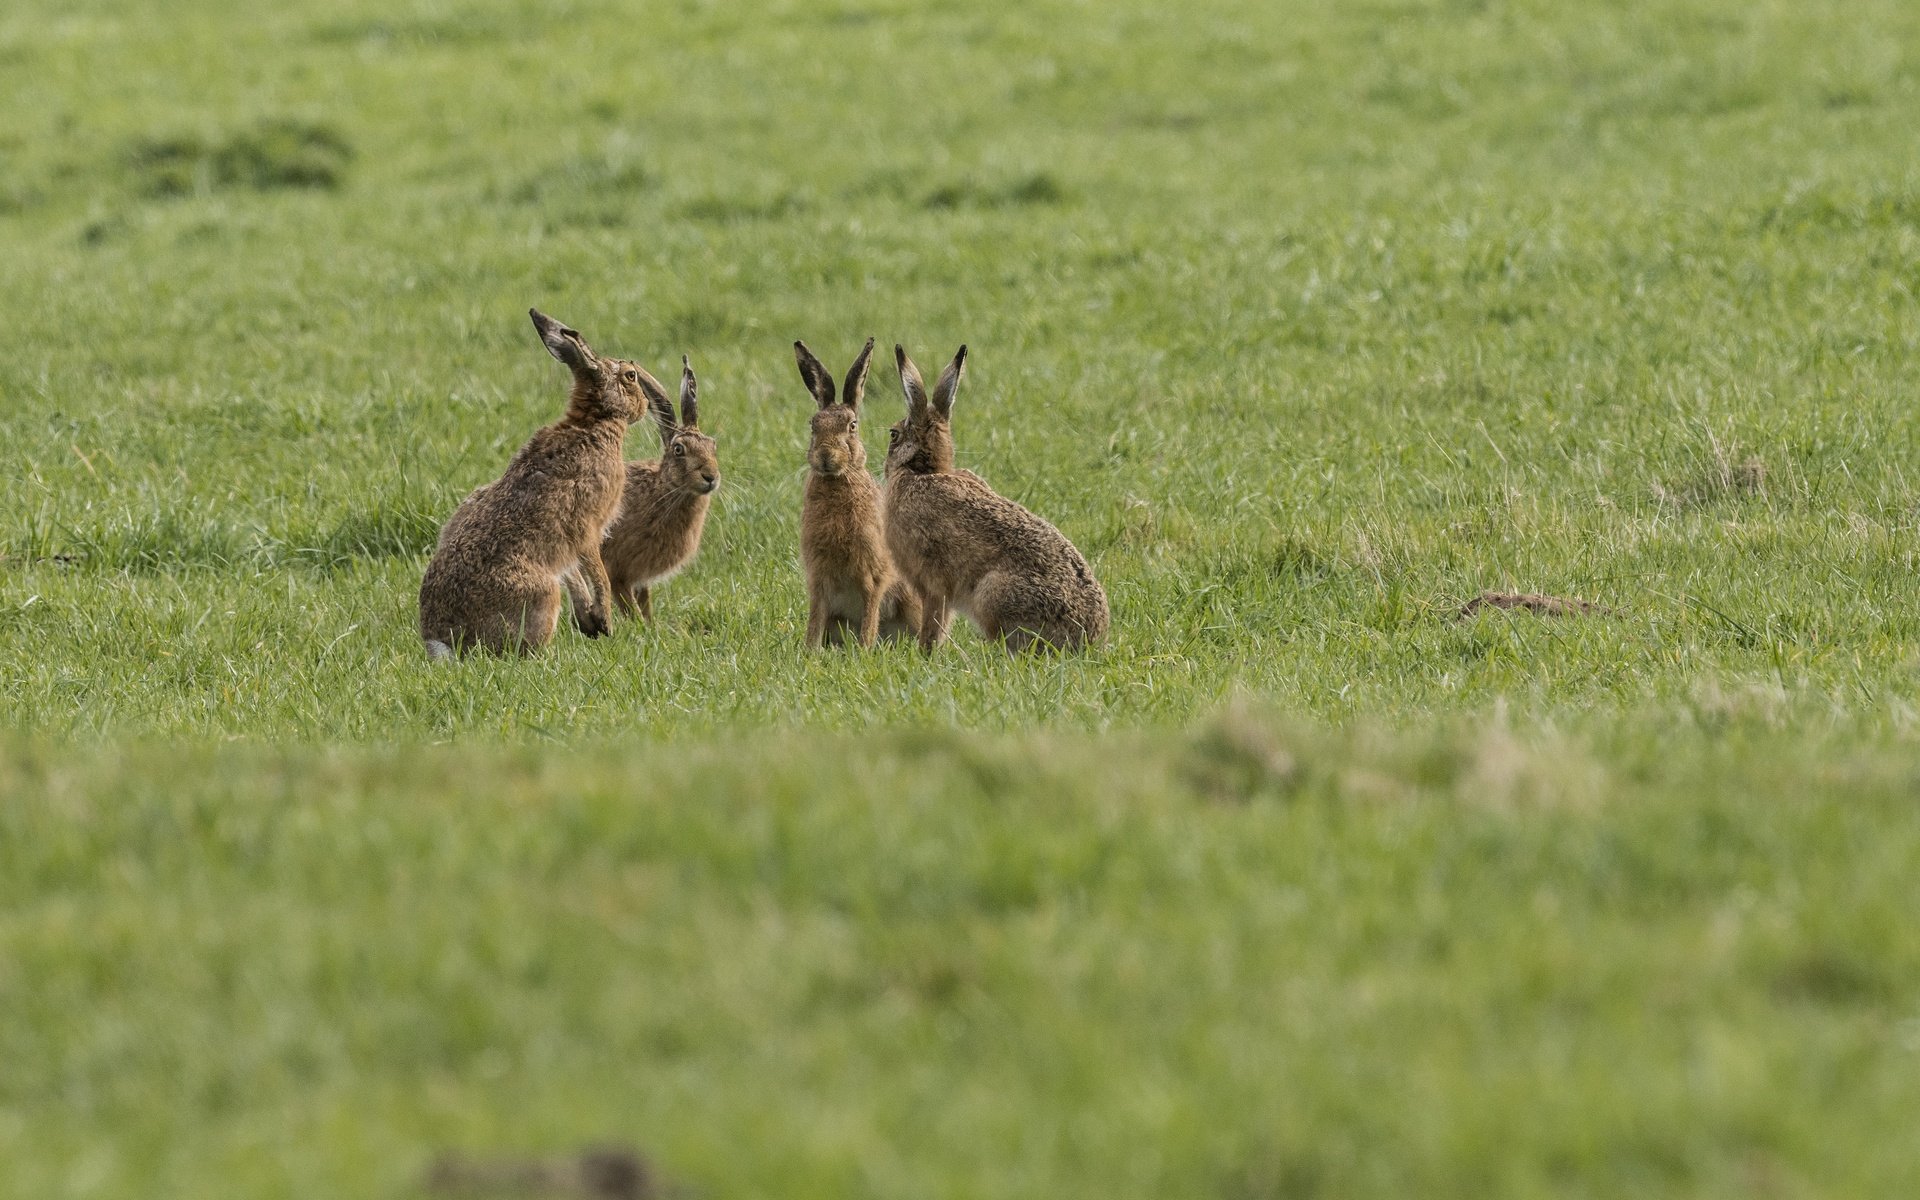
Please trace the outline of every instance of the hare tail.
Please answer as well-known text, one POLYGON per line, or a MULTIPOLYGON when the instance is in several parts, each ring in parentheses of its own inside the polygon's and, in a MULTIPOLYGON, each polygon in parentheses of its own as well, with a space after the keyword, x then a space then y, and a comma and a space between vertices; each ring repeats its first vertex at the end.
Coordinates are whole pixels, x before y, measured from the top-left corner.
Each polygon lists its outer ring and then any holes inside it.
POLYGON ((455 657, 451 646, 442 641, 430 639, 425 642, 426 650, 431 661, 450 661, 455 657))

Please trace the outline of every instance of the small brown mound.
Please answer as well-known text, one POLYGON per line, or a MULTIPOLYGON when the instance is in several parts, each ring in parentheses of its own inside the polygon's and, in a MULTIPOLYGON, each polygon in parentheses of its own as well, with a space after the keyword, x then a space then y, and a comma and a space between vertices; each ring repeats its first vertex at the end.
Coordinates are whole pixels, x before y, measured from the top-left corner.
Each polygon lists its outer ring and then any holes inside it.
POLYGON ((1467 619, 1484 609, 1521 610, 1547 616, 1569 616, 1606 615, 1610 610, 1586 600, 1533 593, 1487 591, 1467 602, 1460 610, 1458 619, 1467 619))
POLYGON ((665 1194, 645 1157, 626 1147, 594 1147, 560 1159, 511 1159, 477 1160, 451 1154, 442 1157, 429 1171, 427 1189, 441 1195, 476 1197, 564 1197, 573 1200, 656 1200, 665 1194))

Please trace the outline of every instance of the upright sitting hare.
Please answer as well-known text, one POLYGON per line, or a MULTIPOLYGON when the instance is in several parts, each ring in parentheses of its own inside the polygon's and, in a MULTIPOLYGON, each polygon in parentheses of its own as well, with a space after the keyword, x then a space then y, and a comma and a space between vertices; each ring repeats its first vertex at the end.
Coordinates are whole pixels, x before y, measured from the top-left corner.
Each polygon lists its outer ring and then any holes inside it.
POLYGON ((1104 637, 1110 620, 1107 598, 1080 553, 1053 525, 998 494, 972 472, 954 470, 950 422, 952 407, 965 367, 967 351, 963 345, 928 397, 920 374, 902 347, 896 347, 897 364, 908 404, 908 416, 892 427, 886 464, 885 509, 886 541, 896 567, 925 603, 918 641, 929 650, 945 636, 952 606, 968 616, 988 639, 1004 638, 1009 650, 1020 651, 1038 643, 1051 648, 1076 648, 1104 637))
POLYGON ((835 403, 834 380, 803 342, 793 344, 800 375, 819 406, 813 417, 801 522, 801 549, 809 596, 808 646, 841 645, 851 632, 861 647, 871 646, 878 636, 911 637, 918 633, 921 608, 918 598, 897 578, 883 540, 880 490, 866 470, 866 453, 858 432, 858 408, 863 397, 874 341, 870 337, 846 376, 839 403, 835 403))
POLYGON ((614 598, 624 613, 652 618, 651 587, 678 572, 697 554, 711 498, 720 481, 715 440, 699 431, 695 374, 683 356, 680 417, 677 423, 672 405, 664 391, 650 398, 650 407, 663 443, 663 456, 657 460, 628 463, 625 467, 625 498, 618 518, 609 530, 603 552, 614 598))
POLYGON ((596 356, 577 332, 532 309, 531 318, 547 350, 573 372, 569 409, 561 420, 536 432, 514 457, 501 478, 474 491, 460 504, 443 528, 420 590, 420 632, 430 656, 443 659, 476 646, 494 652, 534 650, 549 641, 557 624, 562 580, 574 596, 576 623, 591 638, 608 629, 608 580, 599 549, 607 527, 620 507, 624 482, 623 442, 629 424, 645 412, 647 391, 660 392, 659 384, 633 363, 596 356))

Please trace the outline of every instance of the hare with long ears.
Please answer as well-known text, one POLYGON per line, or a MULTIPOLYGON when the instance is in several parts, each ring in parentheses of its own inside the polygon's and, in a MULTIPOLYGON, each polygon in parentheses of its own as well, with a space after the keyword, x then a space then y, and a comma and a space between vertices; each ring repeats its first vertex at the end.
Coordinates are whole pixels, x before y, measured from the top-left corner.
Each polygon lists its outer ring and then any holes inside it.
POLYGON ((457 508, 443 528, 420 590, 420 631, 431 658, 450 658, 473 647, 495 652, 535 650, 550 640, 557 625, 562 582, 573 595, 577 625, 590 638, 607 632, 609 584, 599 549, 606 529, 620 507, 624 482, 623 442, 629 424, 645 413, 649 391, 660 392, 659 384, 634 363, 597 356, 576 331, 533 309, 532 321, 546 349, 573 373, 569 405, 563 419, 536 432, 514 457, 501 478, 474 491, 457 508))
POLYGON ((897 363, 909 414, 890 429, 884 504, 886 541, 896 567, 925 604, 918 642, 929 651, 945 637, 953 608, 968 616, 988 639, 1003 639, 1011 652, 1034 646, 1069 650, 1101 640, 1111 623, 1107 598, 1081 554, 1055 526, 995 492, 973 472, 954 470, 951 410, 965 370, 967 351, 963 345, 930 394, 904 349, 896 346, 897 363))
POLYGON ((697 380, 689 362, 684 358, 678 419, 664 391, 650 399, 650 409, 663 443, 661 459, 626 464, 624 503, 602 549, 614 599, 623 613, 652 619, 651 588, 679 571, 697 554, 712 496, 720 481, 715 440, 698 429, 697 380))
POLYGON ((866 453, 858 431, 858 410, 864 393, 874 341, 869 338, 847 375, 837 404, 833 378, 802 341, 793 344, 800 375, 819 406, 811 420, 808 465, 801 520, 801 550, 808 591, 809 615, 806 637, 808 646, 841 645, 850 635, 863 647, 870 647, 878 637, 916 637, 921 613, 920 601, 895 573, 883 540, 881 491, 866 470, 866 453))

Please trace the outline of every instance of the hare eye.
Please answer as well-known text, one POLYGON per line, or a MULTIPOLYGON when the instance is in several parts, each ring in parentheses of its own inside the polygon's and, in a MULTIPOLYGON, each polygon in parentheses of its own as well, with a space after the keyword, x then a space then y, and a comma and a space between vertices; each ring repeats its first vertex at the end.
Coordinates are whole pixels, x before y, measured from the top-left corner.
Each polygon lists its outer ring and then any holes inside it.
POLYGON ((849 432, 857 432, 859 427, 857 421, 855 421, 850 423, 849 432))
POLYGON ((901 437, 899 429, 889 429, 889 442, 896 445, 901 437))
POLYGON ((674 450, 675 454, 679 456, 684 456, 686 453, 686 446, 682 443, 676 443, 674 450))
POLYGON ((624 374, 626 379, 631 382, 633 381, 637 381, 637 373, 631 369, 627 369, 624 374))

